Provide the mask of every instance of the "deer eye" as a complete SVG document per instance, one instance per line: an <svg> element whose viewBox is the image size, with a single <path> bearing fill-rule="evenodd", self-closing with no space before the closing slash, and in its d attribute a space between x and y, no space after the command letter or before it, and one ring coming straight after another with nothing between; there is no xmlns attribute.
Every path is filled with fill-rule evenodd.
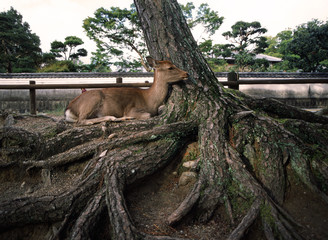
<svg viewBox="0 0 328 240"><path fill-rule="evenodd" d="M169 67L168 70L173 70L174 68L173 67Z"/></svg>

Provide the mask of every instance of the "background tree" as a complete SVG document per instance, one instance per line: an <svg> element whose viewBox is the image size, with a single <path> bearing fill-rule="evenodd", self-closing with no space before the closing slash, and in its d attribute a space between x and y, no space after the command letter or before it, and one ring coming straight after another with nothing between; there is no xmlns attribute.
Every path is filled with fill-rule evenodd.
<svg viewBox="0 0 328 240"><path fill-rule="evenodd" d="M88 36L97 43L98 51L93 54L98 56L94 58L96 65L100 66L105 62L117 67L121 71L140 71L142 67L148 71L151 70L144 58L149 54L145 44L143 34L135 7L131 4L131 9L121 9L117 7L113 7L109 10L102 8L100 8L95 12L94 17L90 17L84 20L83 26L86 31ZM196 8L193 3L189 2L185 5L181 5L185 16L191 29L201 25L204 29L204 32L211 36L218 30L222 23L224 18L219 16L216 11L211 10L207 4L201 4L196 11ZM102 55L102 59L98 57Z"/></svg>
<svg viewBox="0 0 328 240"><path fill-rule="evenodd" d="M182 10L187 22L190 29L194 29L195 27L200 25L204 28L204 32L208 34L211 36L215 34L222 24L224 19L224 17L220 17L217 11L214 11L209 8L209 5L204 3L199 6L196 12L197 12L196 17L194 13L193 13L196 8L192 2L189 2L185 4L187 5L180 4L180 6Z"/></svg>
<svg viewBox="0 0 328 240"><path fill-rule="evenodd" d="M171 93L159 116L143 121L112 122L102 125L73 127L60 123L49 133L39 134L13 127L5 127L1 133L1 155L4 160L0 169L7 173L28 171L31 175L41 175L47 184L52 184L53 175L62 172L68 184L64 186L48 185L39 186L39 181L23 182L29 185L30 192L15 191L11 195L5 192L1 195L0 208L0 231L9 231L25 225L29 228L34 225L46 227L44 234L54 239L91 239L96 234L104 234L97 239L169 239L174 240L186 238L186 233L172 230L167 224L176 227L183 223L183 229L212 220L215 230L219 229L220 220L227 219L230 223L221 237L225 239L242 239L250 232L258 231L259 236L269 239L301 239L315 236L313 229L302 226L298 221L304 221L304 211L298 212L301 216L296 217L287 211L288 190L298 193L311 192L308 197L322 204L320 211L327 211L328 153L327 118L294 108L269 99L254 99L237 91L225 88L220 84L204 58L191 34L178 3L174 0L135 0L135 2L149 52L154 58L170 60L180 68L189 72L191 84L174 85ZM155 234L147 227L144 231L136 224L142 216L133 214L133 205L127 203L128 191L142 185L141 181L152 182L164 168L175 161L177 155L191 139L197 142L199 153L196 171L198 177L190 190L173 210L161 209L162 222L159 228L165 230ZM294 197L296 209L303 200L308 204L308 199ZM146 197L163 191L157 187ZM163 204L156 204L157 209Z"/></svg>
<svg viewBox="0 0 328 240"><path fill-rule="evenodd" d="M35 34L31 32L29 24L27 22L23 22L23 17L13 8L12 8L6 12L0 12L0 60L1 58L0 67L0 71L9 73L16 72L35 72L38 68L41 63L41 56L40 41L39 37Z"/></svg>
<svg viewBox="0 0 328 240"><path fill-rule="evenodd" d="M243 70L248 66L254 65L257 60L253 59L256 54L263 53L268 46L266 38L261 35L267 32L267 29L263 28L260 23L256 21L252 22L237 21L231 28L233 29L230 31L228 31L222 34L224 36L232 42L231 48L232 54L236 61L237 66Z"/></svg>
<svg viewBox="0 0 328 240"><path fill-rule="evenodd" d="M101 72L111 72L111 70L110 65L113 63L109 62L107 54L103 51L102 52L99 48L96 50L97 51L92 53L90 68L90 71Z"/></svg>
<svg viewBox="0 0 328 240"><path fill-rule="evenodd" d="M91 71L90 66L82 65L78 58L87 56L87 50L83 48L76 49L77 47L85 43L79 37L73 36L66 37L64 42L59 41L55 40L56 41L51 42L51 48L49 53L43 53L43 67L38 71L43 72L66 72L87 71ZM62 60L56 60L60 58Z"/></svg>
<svg viewBox="0 0 328 240"><path fill-rule="evenodd" d="M264 53L271 56L278 57L283 59L283 61L274 65L272 69L278 71L296 71L297 69L293 64L289 62L289 60L298 58L297 57L297 56L291 53L287 48L288 44L292 41L293 37L293 31L291 30L285 30L281 32L280 32L274 37L268 37L268 47L265 51Z"/></svg>
<svg viewBox="0 0 328 240"><path fill-rule="evenodd" d="M187 5L180 4L183 13L188 25L191 30L196 29L197 26L201 26L203 29L203 33L197 39L202 39L199 43L200 49L211 67L213 71L226 71L226 67L227 63L223 60L227 55L231 56L230 52L227 48L228 44L226 45L218 44L214 44L211 38L217 31L223 23L224 17L220 17L218 12L214 11L209 8L208 4L201 4L197 9L191 1L185 4ZM204 36L205 32L208 35Z"/></svg>
<svg viewBox="0 0 328 240"><path fill-rule="evenodd" d="M327 71L328 49L328 41L327 43L328 35L328 21L325 23L317 20L313 20L305 24L300 25L294 30L293 35L293 39L286 45L286 51L290 54L285 55L285 59L287 59L292 66L296 68L301 69L306 72Z"/></svg>
<svg viewBox="0 0 328 240"><path fill-rule="evenodd" d="M80 56L81 57L87 56L87 52L88 51L83 48L77 49L76 48L84 43L81 38L74 36L70 36L66 37L64 42L58 41L56 40L51 43L51 47L50 52L57 58L62 58L65 60L71 60L69 61L78 60Z"/></svg>
<svg viewBox="0 0 328 240"><path fill-rule="evenodd" d="M113 64L115 60L117 66L119 66L123 69L130 69L134 67L131 64L137 59L131 55L131 51L137 54L139 61L138 67L143 66L147 71L151 71L149 67L146 63L145 58L147 54L147 50L145 46L142 33L136 11L134 5L131 5L131 10L113 7L109 10L104 8L100 8L95 12L94 17L89 17L84 20L83 27L87 33L88 37L96 42L98 48L98 57L94 59L95 61L102 60L98 63L97 61L96 65L101 65L105 62ZM130 58L130 62L126 60ZM124 51L125 48L129 51ZM102 58L98 59L100 55Z"/></svg>
<svg viewBox="0 0 328 240"><path fill-rule="evenodd" d="M217 72L221 72L228 71L228 66L226 59L227 58L232 56L231 45L229 44L213 44L213 40L204 40L203 42L199 43L199 48L202 53L213 71Z"/></svg>
<svg viewBox="0 0 328 240"><path fill-rule="evenodd" d="M85 43L79 38L75 36L69 36L65 38L65 42L64 43L68 48L68 55L70 60L79 59L77 58L87 56L87 50L83 49L85 48L76 49L76 47L81 45Z"/></svg>
<svg viewBox="0 0 328 240"><path fill-rule="evenodd" d="M233 50L237 51L238 52L245 52L250 51L258 53L262 52L265 47L268 47L264 45L265 40L261 35L267 32L267 29L261 27L261 25L258 21L250 22L238 21L232 26L232 30L224 33L222 35L231 40L231 41L234 45Z"/></svg>
<svg viewBox="0 0 328 240"><path fill-rule="evenodd" d="M40 72L76 72L79 70L77 65L72 62L73 61L68 60L64 60L62 61L51 61L44 65L39 71Z"/></svg>
<svg viewBox="0 0 328 240"><path fill-rule="evenodd" d="M285 30L281 32L280 32L274 37L267 37L268 41L268 46L265 51L265 54L269 54L268 55L277 57L281 58L288 54L287 45L292 41L293 37L293 31L291 30Z"/></svg>

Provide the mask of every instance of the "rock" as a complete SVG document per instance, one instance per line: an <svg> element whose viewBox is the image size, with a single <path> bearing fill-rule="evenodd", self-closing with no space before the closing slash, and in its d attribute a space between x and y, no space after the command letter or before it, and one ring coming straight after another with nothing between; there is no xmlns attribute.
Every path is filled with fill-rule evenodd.
<svg viewBox="0 0 328 240"><path fill-rule="evenodd" d="M183 172L180 177L179 182L179 186L184 186L191 182L194 182L196 180L197 176L198 175L194 172L187 171L189 172Z"/></svg>
<svg viewBox="0 0 328 240"><path fill-rule="evenodd" d="M192 161L197 159L199 155L199 151L198 142L194 142L190 144L189 144L187 148L183 157L183 161Z"/></svg>
<svg viewBox="0 0 328 240"><path fill-rule="evenodd" d="M251 144L247 144L244 148L244 153L243 151L244 156L245 156L249 159L251 160L249 161L254 161L256 158L256 153L252 145Z"/></svg>
<svg viewBox="0 0 328 240"><path fill-rule="evenodd" d="M105 156L107 154L107 150L103 151L99 156L100 158Z"/></svg>
<svg viewBox="0 0 328 240"><path fill-rule="evenodd" d="M183 167L190 169L195 169L197 166L198 161L196 160L192 161L188 161L183 163Z"/></svg>
<svg viewBox="0 0 328 240"><path fill-rule="evenodd" d="M30 187L26 190L25 194L29 194L33 193L33 189L34 188Z"/></svg>

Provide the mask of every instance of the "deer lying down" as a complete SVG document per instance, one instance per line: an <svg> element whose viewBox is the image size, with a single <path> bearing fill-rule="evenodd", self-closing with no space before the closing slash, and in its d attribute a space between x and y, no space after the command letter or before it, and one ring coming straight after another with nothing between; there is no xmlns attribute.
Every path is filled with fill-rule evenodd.
<svg viewBox="0 0 328 240"><path fill-rule="evenodd" d="M147 119L153 116L157 115L159 106L162 104L168 92L168 83L178 82L179 81L188 79L188 73L178 68L169 61L158 61L149 57L147 60L150 66L155 68L153 84L149 89L127 88L109 88L98 90L93 90L85 92L70 102L65 111L65 119L69 122L76 122L82 125L86 125L93 124L105 121L120 121L132 119Z"/></svg>

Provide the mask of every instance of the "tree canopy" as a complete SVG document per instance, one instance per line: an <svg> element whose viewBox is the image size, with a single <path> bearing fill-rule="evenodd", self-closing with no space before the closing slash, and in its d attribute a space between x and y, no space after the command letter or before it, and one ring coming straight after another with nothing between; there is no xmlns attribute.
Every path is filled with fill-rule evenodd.
<svg viewBox="0 0 328 240"><path fill-rule="evenodd" d="M92 58L96 65L102 65L105 63L111 63L124 69L130 67L128 59L130 60L133 65L142 66L149 71L150 70L145 61L145 57L147 54L147 50L145 46L142 33L136 11L134 5L131 5L131 10L112 7L108 10L104 8L97 9L93 17L89 17L84 20L83 25L88 37L96 42L98 48L96 57ZM134 58L131 59L131 54L123 51L125 48L130 52L135 52L138 56L138 61ZM119 59L114 64L112 60L114 58ZM106 54L99 54L104 53Z"/></svg>
<svg viewBox="0 0 328 240"><path fill-rule="evenodd" d="M263 28L260 23L256 21L252 22L237 21L231 28L233 29L230 31L228 31L222 34L224 36L231 40L234 45L234 50L238 52L242 52L251 51L251 50L256 53L261 53L266 46L262 43L266 41L265 40L261 35L267 32L267 29Z"/></svg>
<svg viewBox="0 0 328 240"><path fill-rule="evenodd" d="M219 16L218 12L210 9L209 5L204 3L202 4L198 7L196 17L193 12L196 8L192 2L189 2L185 4L187 5L180 4L181 9L187 22L190 29L194 28L198 25L202 25L204 28L205 32L207 32L210 36L214 34L219 29L223 22L224 18L225 17Z"/></svg>
<svg viewBox="0 0 328 240"><path fill-rule="evenodd" d="M87 50L83 48L77 49L76 48L84 43L81 38L74 36L67 36L64 42L58 41L56 40L51 43L51 47L50 51L56 58L60 58L64 60L76 60L80 58L78 57L82 57L87 56Z"/></svg>
<svg viewBox="0 0 328 240"><path fill-rule="evenodd" d="M82 23L88 37L96 42L97 46L96 52L92 53L91 64L81 67L76 64L78 59L88 55L86 48L77 48L83 44L82 38L74 36L67 36L63 42L56 40L51 43L51 52L42 54L39 37L30 30L29 24L22 21L23 17L13 8L0 14L0 53L1 59L0 72L34 72L51 64L57 59L73 61L74 68L61 63L59 68L53 67L45 71L55 71L60 68L67 70L80 68L89 71L111 71L111 66L115 66L118 71L139 71L143 68L150 72L149 67L144 59L149 54L145 44L144 35L142 31L135 7L133 3L129 9L123 9L116 7L112 7L108 10L104 8L97 9L93 17L88 17ZM199 26L204 30L197 40L201 50L214 71L294 71L315 72L328 71L327 46L327 22L313 20L300 25L295 29L286 30L279 33L275 36L263 36L268 31L257 21L250 22L240 21L231 26L231 30L221 34L231 41L230 45L218 43L212 38L224 21L224 17L220 16L218 12L209 8L208 4L202 4L197 7L191 2L187 2L185 5L179 4L188 25L191 30ZM282 62L271 65L265 60L255 58L255 54L263 53L284 59ZM228 66L227 59L234 59L234 67Z"/></svg>
<svg viewBox="0 0 328 240"><path fill-rule="evenodd" d="M36 34L31 32L29 24L27 22L23 22L23 17L13 8L12 8L6 12L0 12L0 56L1 60L0 65L0 71L9 73L16 72L35 72L38 68L41 63L41 58L40 39Z"/></svg>
<svg viewBox="0 0 328 240"><path fill-rule="evenodd" d="M293 33L293 37L291 41L287 44L286 50L288 54L286 54L285 59L289 61L291 65L295 68L301 69L305 72L328 71L328 20L326 23L316 20L314 20L307 23L301 25L296 28Z"/></svg>
<svg viewBox="0 0 328 240"><path fill-rule="evenodd" d="M267 29L262 27L260 22L255 21L251 22L237 21L231 28L233 29L222 34L224 36L232 42L232 44L228 45L231 50L232 55L235 59L237 66L243 70L247 67L253 67L257 65L261 65L266 64L268 67L268 63L263 62L263 60L258 60L254 59L255 54L263 53L268 46L267 42L267 38L261 35L267 32Z"/></svg>
<svg viewBox="0 0 328 240"><path fill-rule="evenodd" d="M100 8L95 12L94 17L89 17L84 20L83 27L86 30L88 37L96 42L98 48L96 53L93 53L93 63L97 66L103 66L109 63L121 69L140 69L141 66L148 71L151 70L144 59L148 55L148 51L146 47L143 34L134 4L130 9L123 9L116 7L112 7L108 10L104 8ZM222 23L224 18L219 16L217 12L210 9L208 4L202 4L198 7L196 15L194 11L196 8L193 3L190 2L185 5L180 5L187 19L189 27L193 28L201 24L204 28L206 33L212 35L218 30Z"/></svg>

